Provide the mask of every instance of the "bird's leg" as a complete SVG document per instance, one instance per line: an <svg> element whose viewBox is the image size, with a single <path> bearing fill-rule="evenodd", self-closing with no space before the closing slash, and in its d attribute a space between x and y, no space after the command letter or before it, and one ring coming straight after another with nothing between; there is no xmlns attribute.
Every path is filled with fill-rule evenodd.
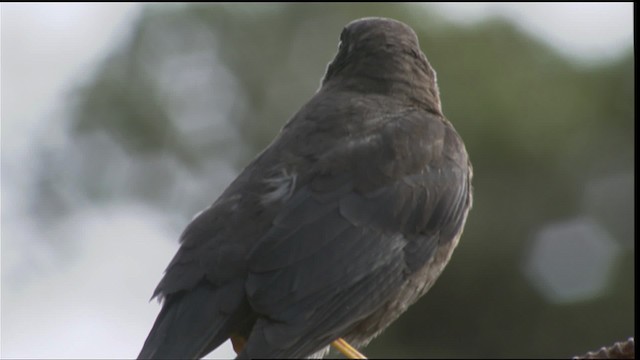
<svg viewBox="0 0 640 360"><path fill-rule="evenodd" d="M246 343L246 339L240 335L238 335L232 334L230 338L232 343L233 348L237 355L239 355L243 349Z"/></svg>
<svg viewBox="0 0 640 360"><path fill-rule="evenodd" d="M333 347L343 354L346 358L351 359L368 359L364 355L354 348L343 339L339 338L331 343Z"/></svg>

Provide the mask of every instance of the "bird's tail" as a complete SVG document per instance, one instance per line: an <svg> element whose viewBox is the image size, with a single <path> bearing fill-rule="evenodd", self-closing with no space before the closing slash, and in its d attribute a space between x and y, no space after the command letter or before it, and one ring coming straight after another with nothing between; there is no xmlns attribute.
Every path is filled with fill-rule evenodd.
<svg viewBox="0 0 640 360"><path fill-rule="evenodd" d="M159 314L139 354L137 359L186 359L201 358L220 345L229 338L234 310L225 311L230 299L223 298L228 293L204 284L200 285L191 290L173 294L167 297Z"/></svg>

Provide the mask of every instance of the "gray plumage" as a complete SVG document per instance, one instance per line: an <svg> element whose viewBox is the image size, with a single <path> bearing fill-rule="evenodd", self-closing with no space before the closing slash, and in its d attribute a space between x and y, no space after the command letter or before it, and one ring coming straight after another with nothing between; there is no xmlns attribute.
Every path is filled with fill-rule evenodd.
<svg viewBox="0 0 640 360"><path fill-rule="evenodd" d="M417 37L410 27L393 19L367 18L349 23L342 32L338 53L327 69L320 89L289 121L272 143L240 173L213 205L195 218L181 235L181 246L153 294L165 300L163 307L138 357L143 358L194 358L204 356L234 334L249 339L238 358L274 358L307 357L326 348L334 340L341 337L357 347L368 343L431 287L455 249L472 202L471 189L472 170L463 142L441 111L436 75L419 47Z"/></svg>

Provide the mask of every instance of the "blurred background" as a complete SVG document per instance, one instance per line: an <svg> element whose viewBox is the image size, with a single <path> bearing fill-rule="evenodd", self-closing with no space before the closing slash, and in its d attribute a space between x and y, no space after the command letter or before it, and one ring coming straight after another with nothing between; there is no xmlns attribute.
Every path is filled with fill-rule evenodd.
<svg viewBox="0 0 640 360"><path fill-rule="evenodd" d="M453 4L2 4L1 253L1 358L135 358L161 306L147 301L178 246L179 235L195 213L211 204L236 175L276 135L282 125L317 89L327 64L335 54L342 26L363 16L385 16L404 21L417 31L422 48L438 74L444 112L464 139L474 166L474 203L461 244L435 287L363 352L372 358L567 358L634 335L634 71L632 3L497 4L493 3ZM228 342L208 358L231 358L234 354Z"/></svg>

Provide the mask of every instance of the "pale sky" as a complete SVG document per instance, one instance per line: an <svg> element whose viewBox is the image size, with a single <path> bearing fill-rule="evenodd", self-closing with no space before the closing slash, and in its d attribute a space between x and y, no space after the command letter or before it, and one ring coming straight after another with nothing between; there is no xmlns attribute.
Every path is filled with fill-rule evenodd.
<svg viewBox="0 0 640 360"><path fill-rule="evenodd" d="M624 50L633 45L633 3L595 2L582 3L578 2L530 3L458 3L436 3L430 4L451 20L460 23L469 23L493 16L501 16L510 19L526 31L550 44L564 54L583 61L607 59L618 55Z"/></svg>

